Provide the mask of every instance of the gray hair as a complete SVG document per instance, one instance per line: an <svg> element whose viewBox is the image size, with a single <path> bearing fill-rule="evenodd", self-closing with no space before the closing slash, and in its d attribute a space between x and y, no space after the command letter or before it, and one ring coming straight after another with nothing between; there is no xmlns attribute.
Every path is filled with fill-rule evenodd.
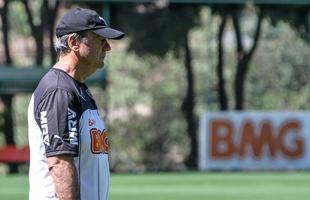
<svg viewBox="0 0 310 200"><path fill-rule="evenodd" d="M73 36L78 42L84 41L82 40L87 39L86 36L86 32L79 32L77 33L72 33L64 35L56 39L54 43L54 47L56 52L58 56L64 54L66 54L71 51L70 50L68 43L68 40L69 36Z"/></svg>

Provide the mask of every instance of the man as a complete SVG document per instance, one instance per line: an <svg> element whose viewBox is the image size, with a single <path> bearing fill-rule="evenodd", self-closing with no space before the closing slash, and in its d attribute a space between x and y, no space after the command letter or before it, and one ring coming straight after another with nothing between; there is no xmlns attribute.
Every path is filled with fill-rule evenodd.
<svg viewBox="0 0 310 200"><path fill-rule="evenodd" d="M41 80L33 94L28 109L29 142L30 148L30 162L29 179L30 187L29 200L68 200L108 200L109 182L109 173L107 132L94 100L88 88L84 83L85 79L103 66L106 52L112 50L107 39L121 39L125 34L107 26L105 21L94 11L88 9L76 8L66 13L61 19L56 28L57 41L54 45L60 59L47 73Z"/></svg>

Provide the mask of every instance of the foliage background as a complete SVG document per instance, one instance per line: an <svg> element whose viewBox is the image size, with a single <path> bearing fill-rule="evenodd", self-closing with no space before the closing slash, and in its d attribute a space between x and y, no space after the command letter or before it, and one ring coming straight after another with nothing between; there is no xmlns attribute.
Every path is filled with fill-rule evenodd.
<svg viewBox="0 0 310 200"><path fill-rule="evenodd" d="M181 54L176 54L174 47L159 55L149 54L145 55L138 52L130 51L131 37L127 37L121 42L111 42L113 51L107 57L107 67L109 75L109 84L105 91L98 88L92 88L94 95L102 109L110 134L111 154L111 169L115 171L176 170L186 169L184 162L190 149L184 116L182 114L181 107L186 88L186 76ZM262 35L258 48L254 55L246 83L246 108L250 110L301 110L305 111L310 108L309 61L310 48L308 43L286 22L273 23L269 18L263 19ZM189 30L190 47L192 51L194 73L195 77L196 101L195 113L198 117L203 111L218 110L216 65L217 61L217 33L220 22L220 16L214 15L208 7L204 7L198 12L199 22ZM16 2L11 3L10 10L11 30L10 39L14 64L20 67L25 67L33 64L34 46L33 38L29 37L30 29L26 24L24 11L20 3ZM14 98L15 139L19 146L27 145L27 106L30 98L30 94L17 94ZM235 41L230 21L224 36L225 46L225 77L228 81L226 86L229 96L233 96L233 85L235 70ZM255 25L255 15L250 12L244 12L242 19L242 32L249 36ZM48 57L43 60L46 67L53 65ZM31 5L34 12L39 6L40 0ZM250 37L245 37L246 47L253 42ZM35 24L41 22L37 12L34 19ZM0 133L0 146L4 144L4 136ZM0 172L6 172L6 166L0 166ZM229 104L233 106L233 98L229 98ZM45 48L49 47L49 42L44 42ZM27 171L27 166L21 166L22 170ZM178 30L173 30L172 33L179 34ZM119 29L125 28L120 25ZM126 24L126 19L122 22Z"/></svg>

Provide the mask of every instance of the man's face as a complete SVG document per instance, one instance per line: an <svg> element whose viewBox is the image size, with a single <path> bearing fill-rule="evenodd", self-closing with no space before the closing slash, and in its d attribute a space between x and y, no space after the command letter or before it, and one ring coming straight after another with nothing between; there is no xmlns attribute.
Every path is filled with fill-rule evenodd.
<svg viewBox="0 0 310 200"><path fill-rule="evenodd" d="M83 38L80 44L80 51L81 61L82 61L88 66L86 67L95 71L99 68L103 67L104 65L104 61L106 54L106 52L111 50L111 48L107 40L104 38L90 31L86 33L86 38Z"/></svg>

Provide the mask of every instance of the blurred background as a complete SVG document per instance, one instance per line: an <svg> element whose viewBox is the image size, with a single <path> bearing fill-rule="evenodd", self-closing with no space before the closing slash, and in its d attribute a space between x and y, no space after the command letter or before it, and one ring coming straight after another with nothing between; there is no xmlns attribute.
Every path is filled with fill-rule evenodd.
<svg viewBox="0 0 310 200"><path fill-rule="evenodd" d="M189 172L238 171L242 170L260 172L301 172L307 174L308 181L303 179L303 184L310 186L308 171L310 167L310 136L308 132L310 116L307 112L310 108L310 1L304 0L107 0L79 0L0 0L1 27L0 43L0 173L4 178L9 174L24 174L25 178L28 172L27 151L28 140L27 131L27 108L31 93L42 76L57 60L53 46L56 25L59 19L68 9L78 6L94 9L107 20L110 26L126 32L126 37L120 41L110 41L113 50L108 54L104 71L99 71L88 83L100 107L110 134L110 163L112 172ZM301 189L298 194L302 191L309 196L309 191ZM267 197L255 199L276 199Z"/></svg>

